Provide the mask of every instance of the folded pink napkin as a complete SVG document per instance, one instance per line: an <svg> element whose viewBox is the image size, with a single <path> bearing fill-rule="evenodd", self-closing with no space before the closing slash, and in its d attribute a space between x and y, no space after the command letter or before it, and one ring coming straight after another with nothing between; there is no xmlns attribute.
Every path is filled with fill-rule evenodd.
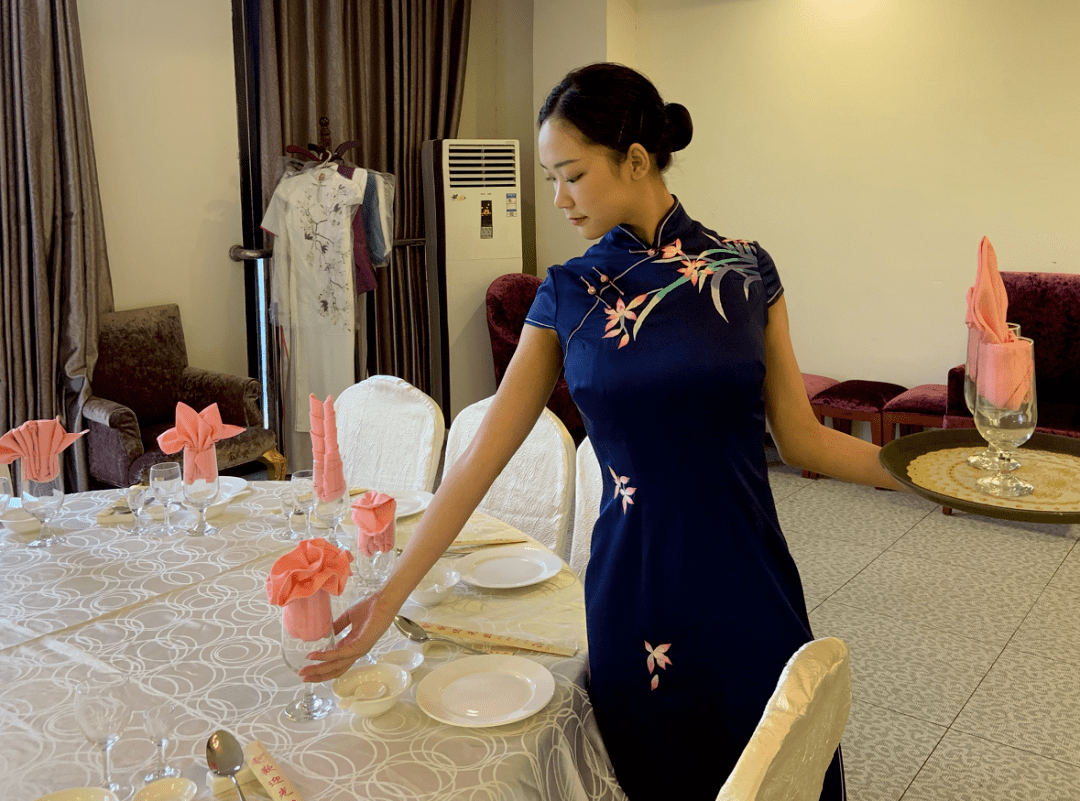
<svg viewBox="0 0 1080 801"><path fill-rule="evenodd" d="M328 396L321 404L313 393L309 396L310 410L310 432L313 454L313 479L316 493L320 500L325 502L339 498L347 490L344 477L337 436L336 420L332 397Z"/></svg>
<svg viewBox="0 0 1080 801"><path fill-rule="evenodd" d="M0 437L0 463L9 464L21 457L25 476L30 480L38 482L48 482L59 476L60 468L58 454L87 432L85 431L69 434L59 422L59 418L48 420L30 420Z"/></svg>
<svg viewBox="0 0 1080 801"><path fill-rule="evenodd" d="M969 327L975 327L982 331L990 342L1010 342L1015 338L1011 333L1006 322L1008 302L1006 291L998 269L996 255L990 242L986 236L980 242L977 273L975 285L968 290L968 306L966 321Z"/></svg>
<svg viewBox="0 0 1080 801"><path fill-rule="evenodd" d="M198 479L212 481L217 475L216 453L213 446L215 442L235 436L245 431L243 427L223 423L216 402L199 412L179 401L176 408L176 426L159 435L158 443L164 453L171 454L184 449L184 482L189 484Z"/></svg>
<svg viewBox="0 0 1080 801"><path fill-rule="evenodd" d="M341 595L351 572L352 553L338 548L321 537L301 541L295 549L276 560L266 581L267 598L271 604L283 607L283 625L291 636L310 642L325 637L333 620L329 595Z"/></svg>
<svg viewBox="0 0 1080 801"><path fill-rule="evenodd" d="M980 346L976 379L977 392L997 408L1016 411L1024 402L1031 388L1034 369L1032 350L1025 340L1017 340L1012 342L998 343L983 342Z"/></svg>
<svg viewBox="0 0 1080 801"><path fill-rule="evenodd" d="M371 557L377 552L389 552L395 548L395 527L396 501L391 496L370 490L354 500L351 505L351 518L358 530L358 550L367 557Z"/></svg>

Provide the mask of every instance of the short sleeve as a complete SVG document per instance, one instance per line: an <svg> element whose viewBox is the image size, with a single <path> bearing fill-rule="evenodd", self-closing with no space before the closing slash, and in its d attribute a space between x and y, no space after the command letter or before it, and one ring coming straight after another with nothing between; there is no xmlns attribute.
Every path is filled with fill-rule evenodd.
<svg viewBox="0 0 1080 801"><path fill-rule="evenodd" d="M279 183L263 217L260 227L264 230L276 236L280 234L284 229L284 220L287 209L287 202L282 191L282 184Z"/></svg>
<svg viewBox="0 0 1080 801"><path fill-rule="evenodd" d="M551 267L539 288L526 318L526 323L538 327L550 329L556 329L557 297L555 282L556 284L558 267Z"/></svg>
<svg viewBox="0 0 1080 801"><path fill-rule="evenodd" d="M775 264L772 258L756 241L754 245L758 261L758 268L766 294L767 305L772 306L782 295L784 290Z"/></svg>

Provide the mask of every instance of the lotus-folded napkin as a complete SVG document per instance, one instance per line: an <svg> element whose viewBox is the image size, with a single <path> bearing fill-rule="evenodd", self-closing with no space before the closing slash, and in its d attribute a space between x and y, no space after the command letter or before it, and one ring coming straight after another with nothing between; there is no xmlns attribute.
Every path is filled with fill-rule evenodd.
<svg viewBox="0 0 1080 801"><path fill-rule="evenodd" d="M0 437L0 463L9 464L17 459L21 459L25 477L32 481L45 483L51 481L59 475L60 467L58 455L87 431L68 434L60 423L58 418L45 420L29 420Z"/></svg>
<svg viewBox="0 0 1080 801"><path fill-rule="evenodd" d="M198 479L212 481L217 475L216 452L214 446L217 441L233 437L245 431L243 427L223 423L216 402L199 412L182 402L178 402L176 409L176 422L174 427L159 435L158 443L164 453L172 454L183 450L184 466L184 482L189 484Z"/></svg>

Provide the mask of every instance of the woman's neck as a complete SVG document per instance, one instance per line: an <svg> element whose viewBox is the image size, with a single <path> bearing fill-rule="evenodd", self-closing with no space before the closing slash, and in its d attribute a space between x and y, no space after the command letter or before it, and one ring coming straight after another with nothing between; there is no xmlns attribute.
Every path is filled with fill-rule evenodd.
<svg viewBox="0 0 1080 801"><path fill-rule="evenodd" d="M657 177L648 187L644 189L640 204L636 208L632 219L628 219L624 224L635 236L648 246L653 246L658 227L674 206L675 200L661 178Z"/></svg>

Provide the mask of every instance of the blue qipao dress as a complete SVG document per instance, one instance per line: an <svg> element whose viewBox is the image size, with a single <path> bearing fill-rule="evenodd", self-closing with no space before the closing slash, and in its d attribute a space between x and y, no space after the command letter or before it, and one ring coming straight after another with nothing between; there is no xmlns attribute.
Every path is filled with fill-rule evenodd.
<svg viewBox="0 0 1080 801"><path fill-rule="evenodd" d="M770 256L755 243L723 238L691 219L677 200L648 245L622 226L612 230L582 256L550 269L530 310L527 323L556 331L564 354L565 374L601 466L605 486L585 582L590 671L589 690L600 729L618 779L630 799L713 799L747 743L789 657L812 637L799 574L779 526L768 478L764 448L765 329L770 307L784 291ZM839 754L830 769L822 799L844 798Z"/></svg>

